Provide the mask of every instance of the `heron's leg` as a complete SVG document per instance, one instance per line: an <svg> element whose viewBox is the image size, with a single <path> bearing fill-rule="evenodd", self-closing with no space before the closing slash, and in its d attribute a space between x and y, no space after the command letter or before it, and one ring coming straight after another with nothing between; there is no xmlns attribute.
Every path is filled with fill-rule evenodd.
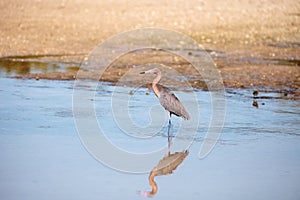
<svg viewBox="0 0 300 200"><path fill-rule="evenodd" d="M168 149L170 150L171 143L171 139L172 139L170 134L171 122L171 116L169 113L169 117L168 130Z"/></svg>

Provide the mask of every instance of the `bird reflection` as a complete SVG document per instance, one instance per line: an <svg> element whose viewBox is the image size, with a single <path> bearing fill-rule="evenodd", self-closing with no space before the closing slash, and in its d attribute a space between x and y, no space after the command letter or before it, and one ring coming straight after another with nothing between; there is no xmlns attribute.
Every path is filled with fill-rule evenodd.
<svg viewBox="0 0 300 200"><path fill-rule="evenodd" d="M259 108L258 102L254 100L252 104L252 106L255 106L253 107Z"/></svg>
<svg viewBox="0 0 300 200"><path fill-rule="evenodd" d="M152 197L157 193L158 189L157 183L156 183L154 179L156 176L160 176L165 175L172 174L175 169L180 165L187 156L189 154L188 150L185 150L181 152L170 153L170 149L171 148L169 148L167 153L159 162L153 169L150 173L148 177L149 183L152 188L152 190L150 191L142 191L140 194L144 196L151 197ZM170 144L169 143L169 147L170 147Z"/></svg>

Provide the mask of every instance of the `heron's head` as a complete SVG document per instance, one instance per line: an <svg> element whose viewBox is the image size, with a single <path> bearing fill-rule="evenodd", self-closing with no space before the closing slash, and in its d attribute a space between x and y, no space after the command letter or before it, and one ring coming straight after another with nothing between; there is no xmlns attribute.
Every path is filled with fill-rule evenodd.
<svg viewBox="0 0 300 200"><path fill-rule="evenodd" d="M141 74L157 74L161 73L159 69L158 68L154 68L140 73Z"/></svg>
<svg viewBox="0 0 300 200"><path fill-rule="evenodd" d="M139 193L141 196L145 196L150 198L154 197L154 194L150 194L152 193L148 191L139 191Z"/></svg>

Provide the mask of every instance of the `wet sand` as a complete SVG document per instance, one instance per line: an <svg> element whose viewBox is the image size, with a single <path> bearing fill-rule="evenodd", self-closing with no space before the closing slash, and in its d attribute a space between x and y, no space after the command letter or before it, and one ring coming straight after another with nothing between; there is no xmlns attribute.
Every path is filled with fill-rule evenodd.
<svg viewBox="0 0 300 200"><path fill-rule="evenodd" d="M0 2L1 16L0 20L1 28L0 32L1 60L33 61L72 63L78 66L86 55L97 45L112 36L121 32L137 28L154 27L178 31L192 37L210 51L213 58L223 77L224 84L228 88L266 88L274 90L290 90L299 94L300 78L299 60L300 38L299 31L300 1L289 0L285 1L240 0L210 1L173 1L169 2L159 1L150 2L146 0L129 2L121 0L115 1L107 1L79 0L75 1L53 0L15 0L11 1L5 0ZM32 74L21 74L20 78L36 78L73 80L77 71L69 72L59 72ZM118 67L104 77L104 81L116 81L118 77L112 74L122 74L122 68ZM196 84L195 87L204 87ZM127 64L124 60L120 63Z"/></svg>

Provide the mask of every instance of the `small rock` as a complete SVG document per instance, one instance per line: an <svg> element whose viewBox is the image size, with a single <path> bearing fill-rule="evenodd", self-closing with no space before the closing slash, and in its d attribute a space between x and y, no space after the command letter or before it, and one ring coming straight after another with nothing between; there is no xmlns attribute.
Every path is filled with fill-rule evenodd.
<svg viewBox="0 0 300 200"><path fill-rule="evenodd" d="M255 96L255 98L258 94L259 93L258 90L254 90L253 92L253 96Z"/></svg>

